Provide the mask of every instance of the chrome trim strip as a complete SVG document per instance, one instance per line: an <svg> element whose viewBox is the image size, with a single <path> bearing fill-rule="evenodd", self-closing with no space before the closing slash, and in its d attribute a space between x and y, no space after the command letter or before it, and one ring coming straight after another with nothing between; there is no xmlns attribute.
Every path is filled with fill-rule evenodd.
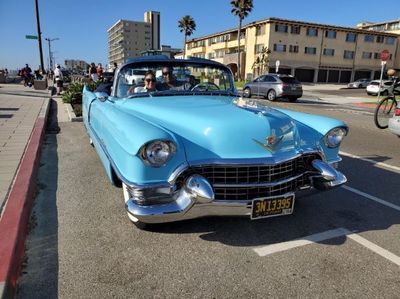
<svg viewBox="0 0 400 299"><path fill-rule="evenodd" d="M289 182L299 178L305 174L308 172L306 172L293 177L292 177L279 181L271 183L263 183L243 184L213 184L213 187L220 188L239 188L244 187L242 188L251 187L272 187Z"/></svg>

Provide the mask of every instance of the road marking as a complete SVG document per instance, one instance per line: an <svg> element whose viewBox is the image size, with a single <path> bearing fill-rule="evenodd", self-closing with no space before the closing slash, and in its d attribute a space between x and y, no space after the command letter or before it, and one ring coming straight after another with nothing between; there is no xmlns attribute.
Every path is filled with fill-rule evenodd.
<svg viewBox="0 0 400 299"><path fill-rule="evenodd" d="M303 238L285 242L259 247L252 249L260 256L266 256L275 253L295 248L330 239L350 234L353 232L343 228L339 228L337 229L331 230L320 233L314 234Z"/></svg>
<svg viewBox="0 0 400 299"><path fill-rule="evenodd" d="M349 191L357 194L374 201L398 211L400 211L400 206L396 205L386 201L379 198L366 193L353 188L345 185L341 186L341 187Z"/></svg>
<svg viewBox="0 0 400 299"><path fill-rule="evenodd" d="M356 234L353 233L346 236L353 240L365 247L369 249L379 255L394 263L399 266L400 266L400 257L381 247Z"/></svg>
<svg viewBox="0 0 400 299"><path fill-rule="evenodd" d="M343 236L347 237L368 249L392 262L399 266L400 266L400 257L381 247L371 242L357 234L347 229L343 228L338 228L336 229L327 231L320 233L314 234L303 238L285 242L254 248L253 249L258 255L262 257L276 253L311 244L321 242L326 240L335 238Z"/></svg>
<svg viewBox="0 0 400 299"><path fill-rule="evenodd" d="M369 162L378 166L380 166L388 169L393 170L398 173L400 173L400 167L393 166L385 163L375 161L371 159L365 158L359 156L344 152L340 151L339 154L347 157L359 159L366 162Z"/></svg>

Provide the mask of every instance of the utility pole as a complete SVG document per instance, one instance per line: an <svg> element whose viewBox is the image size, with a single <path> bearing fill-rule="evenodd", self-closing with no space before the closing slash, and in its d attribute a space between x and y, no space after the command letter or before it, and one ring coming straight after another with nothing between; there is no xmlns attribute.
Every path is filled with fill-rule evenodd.
<svg viewBox="0 0 400 299"><path fill-rule="evenodd" d="M53 70L54 66L52 57L51 44L52 41L59 40L59 38L45 38L45 39L48 43L49 60L49 71Z"/></svg>
<svg viewBox="0 0 400 299"><path fill-rule="evenodd" d="M44 70L43 56L42 45L41 36L40 21L38 4L38 0L35 0L36 19L37 23L38 40L40 57L40 70L43 74Z"/></svg>

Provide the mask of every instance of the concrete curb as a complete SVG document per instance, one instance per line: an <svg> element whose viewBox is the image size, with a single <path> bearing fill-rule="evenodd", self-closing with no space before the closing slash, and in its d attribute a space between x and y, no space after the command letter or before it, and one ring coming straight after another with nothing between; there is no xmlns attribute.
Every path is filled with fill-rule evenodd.
<svg viewBox="0 0 400 299"><path fill-rule="evenodd" d="M83 118L81 117L77 117L71 105L72 104L64 104L68 114L69 120L72 122L82 122L83 120Z"/></svg>
<svg viewBox="0 0 400 299"><path fill-rule="evenodd" d="M26 237L28 230L28 224L36 189L36 177L38 169L42 142L44 138L50 100L46 99L43 104L40 112L36 121L17 172L0 220L0 299L14 298L15 293L23 256L24 256L24 246Z"/></svg>

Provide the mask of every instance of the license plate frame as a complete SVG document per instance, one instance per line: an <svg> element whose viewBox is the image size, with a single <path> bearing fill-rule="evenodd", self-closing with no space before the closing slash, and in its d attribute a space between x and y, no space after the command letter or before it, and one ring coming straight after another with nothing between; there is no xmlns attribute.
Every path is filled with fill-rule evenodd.
<svg viewBox="0 0 400 299"><path fill-rule="evenodd" d="M251 212L250 216L251 220L255 220L274 217L281 216L289 215L293 213L294 209L295 199L295 193L287 193L287 194L276 196L257 198L252 200ZM287 202L289 199L289 205ZM271 207L273 204L274 208Z"/></svg>

